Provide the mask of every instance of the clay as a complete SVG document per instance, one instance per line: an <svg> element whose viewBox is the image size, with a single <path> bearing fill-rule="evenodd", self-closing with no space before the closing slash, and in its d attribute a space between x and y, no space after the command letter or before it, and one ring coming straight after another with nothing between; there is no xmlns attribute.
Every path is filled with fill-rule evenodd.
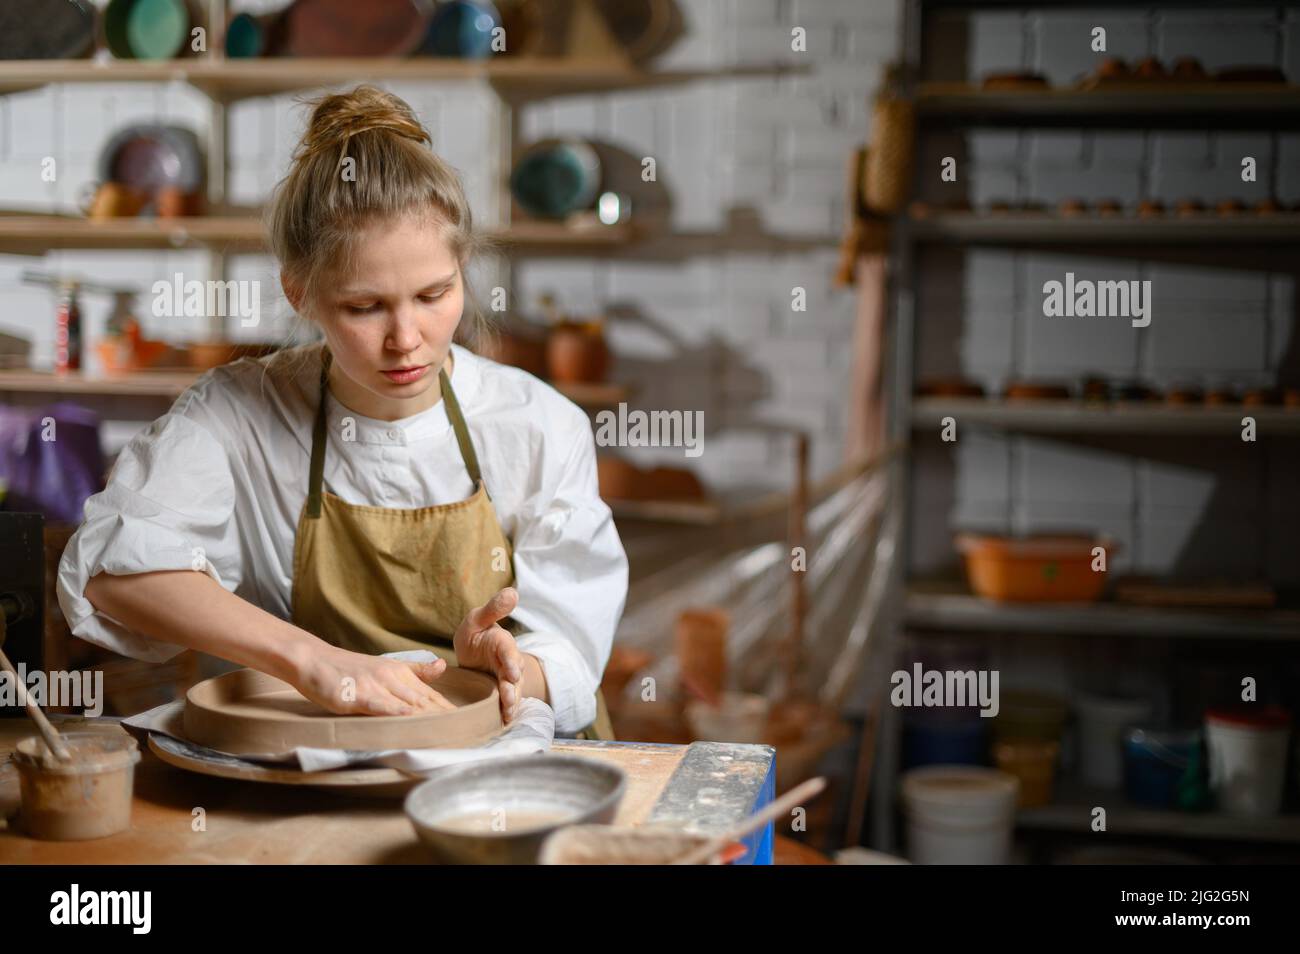
<svg viewBox="0 0 1300 954"><path fill-rule="evenodd" d="M1133 72L1134 77L1143 80L1169 80L1169 75L1161 61L1155 57L1147 57L1138 62Z"/></svg>
<svg viewBox="0 0 1300 954"><path fill-rule="evenodd" d="M61 737L74 757L70 762L61 762L52 755L40 737L35 736L19 741L13 758L19 769L23 823L29 834L43 840L88 840L112 835L130 828L134 767L141 757L135 740L127 736L111 736L90 732L64 732Z"/></svg>
<svg viewBox="0 0 1300 954"><path fill-rule="evenodd" d="M673 828L628 828L605 825L579 825L562 829L547 839L537 860L544 865L657 865L670 863L707 844L708 836L683 831Z"/></svg>
<svg viewBox="0 0 1300 954"><path fill-rule="evenodd" d="M1040 74L1031 72L994 72L985 76L982 82L982 89L989 90L1046 89L1049 85L1046 77Z"/></svg>
<svg viewBox="0 0 1300 954"><path fill-rule="evenodd" d="M1173 78L1182 81L1204 81L1208 79L1208 75L1200 61L1194 57L1184 56L1178 58L1173 65Z"/></svg>
<svg viewBox="0 0 1300 954"><path fill-rule="evenodd" d="M302 696L291 685L255 670L243 669L201 682L187 692L183 723L186 736L194 742L230 754L283 754L299 747L370 750L420 748L459 748L479 746L503 730L495 681L480 672L450 667L437 681L435 689L459 708L404 716L335 715Z"/></svg>

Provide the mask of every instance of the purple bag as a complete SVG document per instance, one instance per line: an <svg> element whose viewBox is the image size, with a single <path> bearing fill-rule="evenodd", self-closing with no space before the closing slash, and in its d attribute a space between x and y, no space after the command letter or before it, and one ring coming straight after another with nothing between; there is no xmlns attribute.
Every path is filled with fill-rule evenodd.
<svg viewBox="0 0 1300 954"><path fill-rule="evenodd" d="M9 511L31 511L43 513L48 521L77 525L82 521L84 502L103 487L104 464L99 435L100 416L89 409L73 403L59 403L44 408L32 409L0 406L0 481L8 486L0 506ZM52 418L52 426L41 423L45 418Z"/></svg>

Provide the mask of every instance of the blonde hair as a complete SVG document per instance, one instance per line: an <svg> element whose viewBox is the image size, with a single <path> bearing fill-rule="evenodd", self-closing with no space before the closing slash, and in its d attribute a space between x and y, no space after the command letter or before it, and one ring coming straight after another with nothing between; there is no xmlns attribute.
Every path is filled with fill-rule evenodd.
<svg viewBox="0 0 1300 954"><path fill-rule="evenodd" d="M326 275L348 273L354 260L357 232L367 224L411 215L422 217L439 228L462 269L466 306L456 338L472 344L486 332L486 319L469 287L464 268L490 246L473 228L472 214L457 172L431 149L432 139L404 99L370 85L361 85L347 92L327 95L306 103L312 107L309 123L294 154L291 169L276 187L265 216L270 249L278 260L286 282L300 290L307 311L324 289ZM344 159L351 159L353 165L345 170Z"/></svg>

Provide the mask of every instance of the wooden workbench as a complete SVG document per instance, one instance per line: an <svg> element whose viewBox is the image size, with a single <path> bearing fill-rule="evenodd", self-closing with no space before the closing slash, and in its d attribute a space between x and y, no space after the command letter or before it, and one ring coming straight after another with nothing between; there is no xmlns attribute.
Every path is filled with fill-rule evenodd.
<svg viewBox="0 0 1300 954"><path fill-rule="evenodd" d="M27 719L0 719L0 820L0 864L176 864L180 863L327 864L393 864L430 862L397 798L359 798L324 790L213 778L169 766L145 749L136 770L132 829L109 838L83 842L45 842L26 837L16 816L20 801L17 768L8 758L18 740L35 733ZM719 833L773 799L775 773L774 750L767 746L701 742L685 745L557 740L552 751L616 764L627 772L628 788L614 823L623 825L666 824ZM746 863L771 864L773 831L770 825L748 840ZM79 720L76 728L121 733L115 721ZM194 831L198 807L202 809L206 830Z"/></svg>

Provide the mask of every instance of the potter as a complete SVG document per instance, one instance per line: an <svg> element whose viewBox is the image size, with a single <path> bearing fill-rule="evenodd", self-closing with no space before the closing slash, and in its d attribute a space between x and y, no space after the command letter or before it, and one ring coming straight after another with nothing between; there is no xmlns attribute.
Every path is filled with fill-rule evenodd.
<svg viewBox="0 0 1300 954"><path fill-rule="evenodd" d="M593 431L586 413L548 385L525 372L490 361L470 349L484 329L467 278L481 243L459 177L430 147L430 137L403 100L370 86L318 99L287 174L274 193L267 218L268 244L278 262L283 293L312 341L256 361L244 359L204 374L166 414L124 448L106 488L86 502L85 521L64 552L58 579L59 601L75 635L129 656L160 662L189 647L281 679L324 710L336 714L416 715L452 708L437 686L448 665L480 670L495 680L503 720L513 719L523 696L541 698L554 709L557 734L611 737L598 687L626 596L627 560L608 508L597 494ZM413 664L380 654L409 649L433 650L439 661ZM339 176L345 158L354 175Z"/></svg>

